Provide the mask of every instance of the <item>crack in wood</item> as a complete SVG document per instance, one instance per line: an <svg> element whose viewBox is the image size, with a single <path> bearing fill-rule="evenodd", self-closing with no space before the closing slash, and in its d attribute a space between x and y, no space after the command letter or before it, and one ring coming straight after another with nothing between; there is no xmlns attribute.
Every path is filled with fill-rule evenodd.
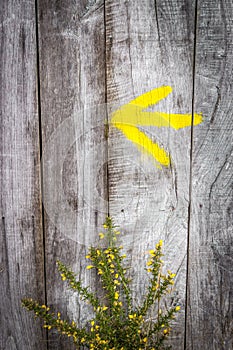
<svg viewBox="0 0 233 350"><path fill-rule="evenodd" d="M216 114L218 110L221 99L221 96L220 89L217 85L216 87L217 91L217 98L214 108L210 121L210 124L213 124Z"/></svg>
<svg viewBox="0 0 233 350"><path fill-rule="evenodd" d="M158 38L159 44L161 43L160 30L158 15L158 13L157 0L154 0L155 15L157 28L158 34Z"/></svg>

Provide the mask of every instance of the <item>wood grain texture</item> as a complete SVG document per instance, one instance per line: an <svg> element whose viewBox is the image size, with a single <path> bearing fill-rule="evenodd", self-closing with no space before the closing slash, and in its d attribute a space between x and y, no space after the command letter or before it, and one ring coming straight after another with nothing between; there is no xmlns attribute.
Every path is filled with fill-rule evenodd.
<svg viewBox="0 0 233 350"><path fill-rule="evenodd" d="M60 280L56 267L56 260L60 259L78 273L79 278L98 292L94 271L85 273L87 247L94 244L108 210L122 230L121 240L125 248L133 277L134 299L136 306L145 292L146 281L144 268L148 250L161 238L165 241L165 269L170 268L176 272L175 301L181 305L181 312L174 325L170 343L175 349L233 350L232 317L232 219L233 129L232 114L233 8L232 1L208 0L144 0L140 1L92 0L42 0L21 2L2 0L0 15L0 162L1 180L0 293L1 297L0 316L1 327L0 350L57 350L74 349L70 341L50 330L48 339L39 321L35 323L32 316L20 307L21 297L28 296L48 304L54 312L61 311L62 317L83 324L92 316L92 310L76 300L78 296L67 290L66 284ZM142 94L162 85L172 86L173 92L152 109L169 113L203 112L204 122L198 126L176 130L168 127L139 127L143 132L167 151L172 159L170 168L161 167L133 144L118 130L111 125L112 112ZM41 209L42 198L40 181L40 145L43 151L43 194L44 216ZM39 47L37 51L36 17L38 21ZM110 127L108 133L105 125L108 120ZM46 234L43 247L43 228ZM192 183L190 188L190 161Z"/></svg>
<svg viewBox="0 0 233 350"><path fill-rule="evenodd" d="M186 255L188 231L189 180L190 162L189 156L191 135L190 128L181 129L177 131L168 128L142 127L147 135L169 152L172 159L172 167L159 169L152 160L142 153L116 129L111 128L109 143L109 201L110 213L123 230L122 242L126 246L134 276L134 299L136 305L145 292L145 269L146 252L154 247L160 238L165 241L165 269L172 267L177 273L177 280L175 288L175 296L182 309L174 329L171 342L175 349L182 349L184 344L185 302L186 278ZM157 87L165 85L173 87L173 92L156 106L155 110L163 111L169 113L191 113L192 107L192 72L193 48L194 8L185 1L142 1L138 2L122 1L106 1L107 75L107 92L108 102L113 104L112 109L117 108L138 96Z"/></svg>
<svg viewBox="0 0 233 350"><path fill-rule="evenodd" d="M189 263L187 331L187 349L233 349L232 298L233 289L232 270L232 239L233 235L232 222L233 214L232 210L233 150L232 88L233 50L232 42L233 32L233 6L231 1L214 1L198 1L198 17L195 87L195 108L202 110L206 120L199 129L194 131L192 191L192 200Z"/></svg>
<svg viewBox="0 0 233 350"><path fill-rule="evenodd" d="M105 106L98 106L105 103L105 52L104 9L102 1L55 1L39 0L39 9L40 65L41 99L41 110L43 137L42 144L44 152L44 162L43 166L46 245L47 304L55 311L61 311L62 317L70 320L74 319L79 323L86 322L91 316L91 309L78 302L77 295L67 290L67 285L61 281L56 268L56 260L60 259L74 270L85 285L90 284L95 291L95 276L91 273L85 271L87 263L85 257L89 245L94 243L107 213L106 159L107 155L104 123L106 119ZM48 343L49 349L73 349L71 341L66 338L51 332Z"/></svg>
<svg viewBox="0 0 233 350"><path fill-rule="evenodd" d="M0 24L0 110L1 117L0 132L1 209L0 262L0 294L1 298L0 311L0 348L4 350L11 350L22 349L27 350L38 349L46 349L45 334L41 327L33 322L33 316L26 312L21 306L21 299L26 296L31 295L44 302L43 248L41 223L40 181L39 142L39 127L37 95L36 42L35 11L34 2L1 1Z"/></svg>

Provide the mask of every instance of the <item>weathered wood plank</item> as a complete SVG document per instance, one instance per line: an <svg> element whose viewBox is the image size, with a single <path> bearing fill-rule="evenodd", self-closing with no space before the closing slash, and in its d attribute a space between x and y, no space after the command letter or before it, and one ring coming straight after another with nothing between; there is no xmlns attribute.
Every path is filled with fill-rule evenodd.
<svg viewBox="0 0 233 350"><path fill-rule="evenodd" d="M166 259L165 268L172 267L177 273L176 291L177 301L181 304L182 310L175 326L175 330L172 336L172 344L175 349L182 349L184 345L185 303L186 277L186 258L188 223L189 177L190 163L189 155L190 149L190 128L175 130L170 127L159 128L153 127L141 127L154 142L158 142L170 155L172 162L169 167L156 167L155 162L136 147L121 133L112 127L110 131L109 152L110 157L109 170L109 187L110 213L123 229L124 235L122 240L127 249L132 267L135 272L135 304L145 291L145 264L146 252L160 239L164 239ZM106 1L107 66L107 91L108 103L113 103L112 111L143 93L164 85L173 87L173 93L163 100L153 109L169 113L191 113L192 107L192 76L194 9L187 1Z"/></svg>
<svg viewBox="0 0 233 350"><path fill-rule="evenodd" d="M40 173L39 148L39 125L37 102L37 78L36 24L35 7L34 2L1 1L0 24L0 110L1 117L0 132L1 209L0 262L0 293L1 297L0 312L0 348L4 350L22 349L26 350L39 349L46 349L45 332L33 322L33 315L29 315L21 306L21 299L26 296L31 295L43 301L44 297L43 246L41 223Z"/></svg>
<svg viewBox="0 0 233 350"><path fill-rule="evenodd" d="M233 47L232 43L233 31L233 8L232 1L202 1L198 2L197 56L196 60L195 93L195 108L203 111L206 120L201 127L194 131L194 139L193 160L191 225L190 238L187 333L187 349L233 349L232 322L232 288L233 284L232 275L232 239L233 235L232 222L232 196L233 154L232 89Z"/></svg>
<svg viewBox="0 0 233 350"><path fill-rule="evenodd" d="M41 106L43 137L44 161L44 191L46 246L47 303L56 311L61 311L62 317L81 322L86 322L90 316L90 310L77 301L77 295L67 290L65 283L60 281L56 268L56 260L60 259L77 271L84 284L90 284L95 288L95 276L85 272L87 247L96 240L98 231L102 224L107 212L106 173L104 169L107 153L105 141L104 124L106 118L105 107L97 107L105 102L105 46L104 23L104 10L102 1L57 1L39 0L40 59ZM49 332L49 349L72 349L71 341Z"/></svg>

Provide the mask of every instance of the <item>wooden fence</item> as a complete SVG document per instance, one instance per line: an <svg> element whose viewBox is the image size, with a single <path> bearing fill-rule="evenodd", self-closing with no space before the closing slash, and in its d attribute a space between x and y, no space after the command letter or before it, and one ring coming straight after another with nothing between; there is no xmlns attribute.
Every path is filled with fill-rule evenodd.
<svg viewBox="0 0 233 350"><path fill-rule="evenodd" d="M85 255L89 244L93 244L108 211L122 230L122 241L128 254L134 277L133 285L135 301L144 293L144 265L147 251L160 239L164 239L165 265L177 273L175 296L182 310L174 326L170 341L174 349L232 350L232 223L233 217L232 186L233 164L232 74L233 68L233 5L231 0L118 0L65 0L0 0L0 68L1 80L0 97L1 119L0 127L1 193L1 254L0 258L1 324L0 350L42 350L73 349L71 343L52 331L47 334L38 320L21 308L21 298L27 296L46 303L70 319L86 320L89 312L66 287L59 278L55 263L58 258L72 267L86 284L90 283L95 289L95 277L85 271Z"/></svg>

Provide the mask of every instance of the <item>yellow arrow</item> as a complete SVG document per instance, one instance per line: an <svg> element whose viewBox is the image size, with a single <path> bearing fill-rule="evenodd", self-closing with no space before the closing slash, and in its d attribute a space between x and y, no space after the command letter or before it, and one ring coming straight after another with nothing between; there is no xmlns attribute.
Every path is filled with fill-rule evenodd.
<svg viewBox="0 0 233 350"><path fill-rule="evenodd" d="M199 125L202 121L202 114L194 114L193 119L191 114L177 114L161 112L157 111L153 112L149 111L145 111L145 109L156 104L172 92L172 88L169 86L162 86L146 93L140 96L126 104L112 114L111 124L118 129L131 141L141 149L150 155L163 166L170 166L170 157L168 153L156 143L151 140L146 134L139 130L137 126L171 127L177 130L186 127L193 125Z"/></svg>

